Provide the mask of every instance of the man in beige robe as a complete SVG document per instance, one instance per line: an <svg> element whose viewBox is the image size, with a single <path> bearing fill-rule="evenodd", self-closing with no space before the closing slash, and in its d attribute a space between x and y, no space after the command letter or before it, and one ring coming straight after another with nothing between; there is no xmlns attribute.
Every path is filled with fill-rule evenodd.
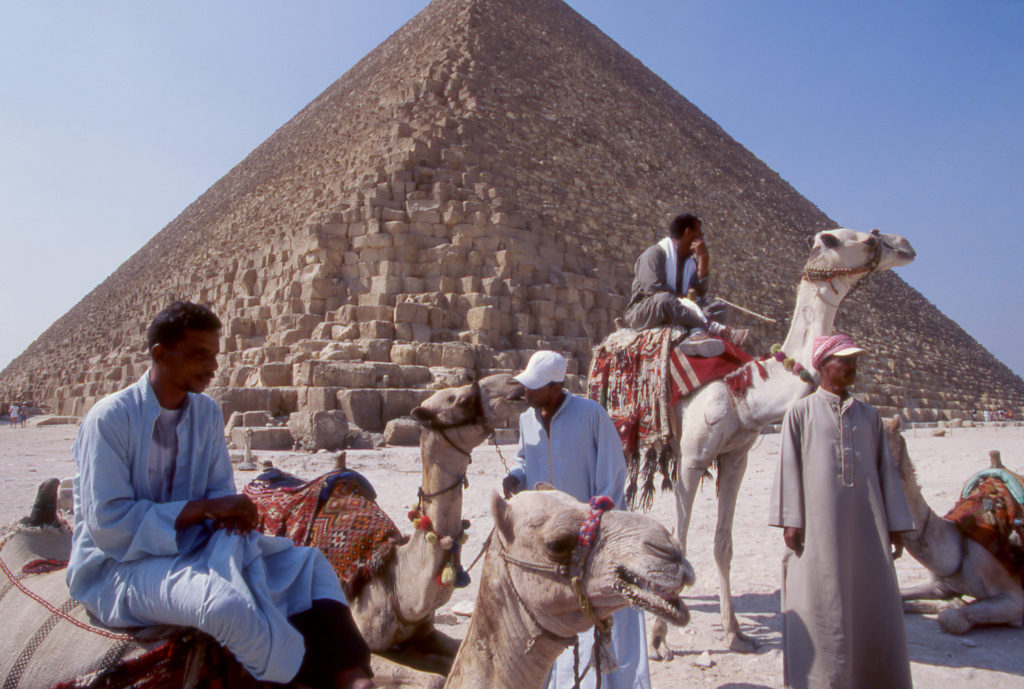
<svg viewBox="0 0 1024 689"><path fill-rule="evenodd" d="M901 601L893 561L903 551L900 532L913 530L913 521L895 466L888 452L880 416L874 408L852 397L848 391L856 376L857 355L863 352L846 334L816 338L812 363L821 372L821 385L815 393L795 403L783 421L781 457L773 492L770 524L783 528L787 551L783 561L782 599L785 685L797 689L865 689L873 686L900 689L912 687Z"/></svg>

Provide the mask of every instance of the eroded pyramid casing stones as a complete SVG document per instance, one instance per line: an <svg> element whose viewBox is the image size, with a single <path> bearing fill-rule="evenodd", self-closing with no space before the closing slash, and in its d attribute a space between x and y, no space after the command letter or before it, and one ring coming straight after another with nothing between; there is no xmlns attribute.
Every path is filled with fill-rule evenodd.
<svg viewBox="0 0 1024 689"><path fill-rule="evenodd" d="M404 408L389 391L455 383L464 373L518 368L535 348L554 348L571 355L574 372L584 371L592 344L611 330L626 301L634 259L682 208L702 215L714 261L714 292L786 323L810 234L837 225L656 75L559 0L437 0L381 44L241 162L33 343L1 376L0 397L29 396L61 413L81 414L101 396L136 380L148 365L142 337L147 321L173 297L209 302L225 321L222 363L217 382L226 412L258 408L279 415L352 406L352 389L383 418ZM836 323L872 349L861 391L886 413L902 411L914 421L1024 404L1024 383L894 274L881 275L843 306ZM754 322L758 350L781 338L785 327L766 328Z"/></svg>

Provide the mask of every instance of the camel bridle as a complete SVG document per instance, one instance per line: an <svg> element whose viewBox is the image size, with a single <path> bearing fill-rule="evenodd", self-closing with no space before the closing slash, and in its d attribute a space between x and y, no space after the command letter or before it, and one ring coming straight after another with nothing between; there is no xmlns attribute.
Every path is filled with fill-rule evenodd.
<svg viewBox="0 0 1024 689"><path fill-rule="evenodd" d="M872 274L877 270L881 260L884 242L878 229L871 230L871 235L875 240L872 256L866 263L860 266L845 268L835 268L821 269L805 267L801 278L810 282L827 282L834 292L839 294L832 282L835 278L860 274L861 276L848 291L847 296Z"/></svg>
<svg viewBox="0 0 1024 689"><path fill-rule="evenodd" d="M597 689L601 688L601 661L600 646L610 641L611 617L604 620L597 618L590 600L585 591L584 572L599 531L601 518L604 512L614 507L614 502L608 496L597 496L590 499L590 509L580 528L569 564L539 563L520 559L509 555L502 541L498 538L499 556L504 561L512 592L528 617L541 633L574 647L574 688L578 689L590 666L583 673L579 674L579 657L578 636L564 637L549 630L538 621L519 592L511 575L509 564L523 569L552 575L566 581L576 595L580 608L594 626L594 644L591 651L596 674ZM532 646L537 638L532 638L526 647L527 652Z"/></svg>

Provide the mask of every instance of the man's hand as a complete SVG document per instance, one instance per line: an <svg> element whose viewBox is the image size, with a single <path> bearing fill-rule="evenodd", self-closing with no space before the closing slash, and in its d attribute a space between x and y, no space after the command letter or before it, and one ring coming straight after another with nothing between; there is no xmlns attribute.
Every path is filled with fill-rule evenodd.
<svg viewBox="0 0 1024 689"><path fill-rule="evenodd" d="M798 556L802 555L804 544L804 533L802 528L794 527L785 527L783 531L784 540L787 547L794 552Z"/></svg>
<svg viewBox="0 0 1024 689"><path fill-rule="evenodd" d="M710 269L710 259L708 249L703 236L695 238L691 245L691 251L697 262L697 273L699 278L703 279L708 276Z"/></svg>
<svg viewBox="0 0 1024 689"><path fill-rule="evenodd" d="M248 533L258 524L259 516L255 505L244 493L216 498L195 500L188 502L179 514L175 522L175 528L183 529L208 519L212 520L214 529L224 528L234 533Z"/></svg>
<svg viewBox="0 0 1024 689"><path fill-rule="evenodd" d="M889 532L890 541L892 550L892 556L894 560L901 557L904 548L902 534L901 532Z"/></svg>
<svg viewBox="0 0 1024 689"><path fill-rule="evenodd" d="M503 479L502 483L503 495L506 500L510 498L521 490L519 478L510 474Z"/></svg>

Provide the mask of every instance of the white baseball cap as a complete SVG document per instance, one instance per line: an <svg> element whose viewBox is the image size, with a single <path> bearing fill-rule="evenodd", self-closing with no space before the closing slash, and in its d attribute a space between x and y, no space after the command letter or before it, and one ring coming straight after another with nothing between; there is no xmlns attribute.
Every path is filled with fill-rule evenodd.
<svg viewBox="0 0 1024 689"><path fill-rule="evenodd" d="M553 382L564 382L566 374L567 363L564 357L557 352L546 350L539 350L532 355L525 369L513 378L529 389L535 390Z"/></svg>

